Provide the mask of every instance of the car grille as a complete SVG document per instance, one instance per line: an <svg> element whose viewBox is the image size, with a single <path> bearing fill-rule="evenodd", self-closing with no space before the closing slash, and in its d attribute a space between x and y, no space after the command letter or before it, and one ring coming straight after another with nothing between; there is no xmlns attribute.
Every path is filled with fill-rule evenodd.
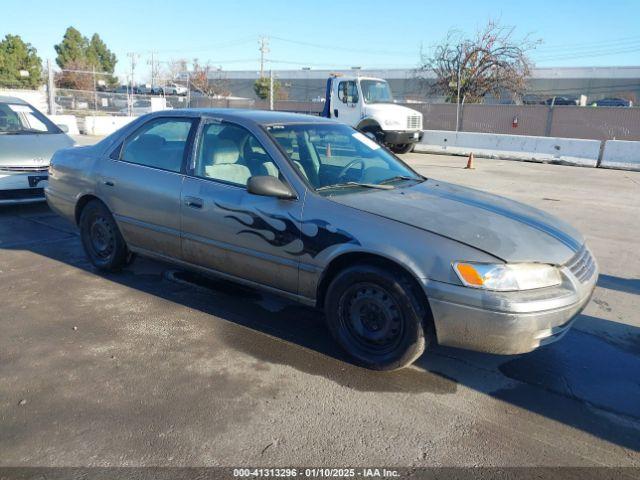
<svg viewBox="0 0 640 480"><path fill-rule="evenodd" d="M413 115L407 117L407 128L412 130L415 129L420 130L422 127L421 122L422 124L422 117L419 115Z"/></svg>
<svg viewBox="0 0 640 480"><path fill-rule="evenodd" d="M586 246L585 245L566 265L567 267L580 282L584 283L592 277L596 268L595 261Z"/></svg>
<svg viewBox="0 0 640 480"><path fill-rule="evenodd" d="M0 201L5 200L18 200L40 198L44 198L44 188L31 188L29 189L20 189L4 190L0 190Z"/></svg>
<svg viewBox="0 0 640 480"><path fill-rule="evenodd" d="M44 166L40 165L38 166L0 166L0 171L19 172L35 172L33 173L48 172L48 166L46 165Z"/></svg>

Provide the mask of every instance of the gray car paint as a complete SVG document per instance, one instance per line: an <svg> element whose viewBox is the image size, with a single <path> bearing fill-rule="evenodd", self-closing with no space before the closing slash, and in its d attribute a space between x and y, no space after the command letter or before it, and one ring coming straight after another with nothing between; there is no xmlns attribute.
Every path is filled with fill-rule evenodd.
<svg viewBox="0 0 640 480"><path fill-rule="evenodd" d="M110 208L127 242L134 251L280 293L313 306L319 300L324 277L333 262L347 255L377 255L399 264L422 285L432 304L435 324L446 344L503 353L531 350L549 338L559 338L573 316L583 308L592 292L597 272L588 284L581 286L566 268L562 268L563 285L534 291L497 293L463 287L452 268L453 261L498 262L529 261L564 265L585 242L581 235L568 225L543 212L510 200L433 180L389 190L352 192L341 195L323 196L313 191L262 127L269 124L328 122L332 120L286 113L204 109L146 115L91 148L59 151L52 160L52 175L46 194L52 208L73 222L77 221L77 207L87 195L98 197ZM109 158L109 153L144 121L163 116L193 116L231 121L246 128L257 137L297 197L289 201L249 195L243 188L173 173L180 181L147 181L156 177L130 173L141 191L126 186L128 177L106 167L120 162ZM353 241L339 241L311 254L290 254L304 250L303 240L317 236L322 228L327 233L345 232ZM297 231L293 241L284 245L264 240L287 227ZM262 219L260 235L241 235L253 213ZM203 210L193 211L185 209L185 197L195 196L205 201ZM169 249L163 237L167 219L173 222ZM244 223L225 212L228 207L243 209L246 213L237 213ZM115 187L104 193L107 176L115 181ZM490 340L483 343L481 326L490 332ZM273 217L275 213L294 220L288 223ZM535 305L535 311L526 310L526 304ZM519 328L506 328L522 322Z"/></svg>

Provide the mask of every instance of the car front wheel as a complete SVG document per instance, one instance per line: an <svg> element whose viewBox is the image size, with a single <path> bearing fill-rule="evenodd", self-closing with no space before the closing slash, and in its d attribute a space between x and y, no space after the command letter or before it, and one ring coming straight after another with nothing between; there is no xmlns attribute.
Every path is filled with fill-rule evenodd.
<svg viewBox="0 0 640 480"><path fill-rule="evenodd" d="M399 154L404 154L409 153L413 150L414 146L413 142L407 144L391 145L390 148L394 153Z"/></svg>
<svg viewBox="0 0 640 480"><path fill-rule="evenodd" d="M423 323L426 313L425 307L414 290L412 282L404 275L373 265L357 265L340 272L329 286L325 301L325 311L329 328L336 341L361 365L367 368L378 370L394 370L410 365L424 352L427 342Z"/></svg>
<svg viewBox="0 0 640 480"><path fill-rule="evenodd" d="M126 244L111 214L105 205L97 200L92 200L83 208L79 223L82 245L91 263L97 268L104 271L118 271L124 267L130 257Z"/></svg>

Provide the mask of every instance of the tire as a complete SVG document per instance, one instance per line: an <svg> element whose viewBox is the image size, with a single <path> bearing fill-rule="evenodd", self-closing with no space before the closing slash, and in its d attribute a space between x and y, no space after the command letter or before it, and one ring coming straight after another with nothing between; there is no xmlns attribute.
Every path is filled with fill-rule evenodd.
<svg viewBox="0 0 640 480"><path fill-rule="evenodd" d="M105 205L98 200L91 200L82 210L79 223L81 240L86 254L92 265L101 271L114 272L119 271L132 259L125 242L111 214Z"/></svg>
<svg viewBox="0 0 640 480"><path fill-rule="evenodd" d="M353 357L357 364L373 370L393 370L402 368L411 364L423 353L427 345L424 321L428 310L422 303L414 290L413 284L405 275L373 265L356 265L339 272L329 286L325 300L325 313L329 329L339 345Z"/></svg>
<svg viewBox="0 0 640 480"><path fill-rule="evenodd" d="M403 154L410 153L413 149L415 144L411 143L407 143L409 144L405 144L391 145L390 148L394 153L399 154Z"/></svg>

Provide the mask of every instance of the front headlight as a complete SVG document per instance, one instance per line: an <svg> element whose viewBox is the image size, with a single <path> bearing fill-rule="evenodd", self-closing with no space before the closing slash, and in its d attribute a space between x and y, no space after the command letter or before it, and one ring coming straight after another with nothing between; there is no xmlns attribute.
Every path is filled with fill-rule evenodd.
<svg viewBox="0 0 640 480"><path fill-rule="evenodd" d="M527 290L552 286L560 284L562 280L558 269L551 265L531 263L509 264L488 264L464 262L454 262L453 267L455 272L465 286L497 291L508 291Z"/></svg>

